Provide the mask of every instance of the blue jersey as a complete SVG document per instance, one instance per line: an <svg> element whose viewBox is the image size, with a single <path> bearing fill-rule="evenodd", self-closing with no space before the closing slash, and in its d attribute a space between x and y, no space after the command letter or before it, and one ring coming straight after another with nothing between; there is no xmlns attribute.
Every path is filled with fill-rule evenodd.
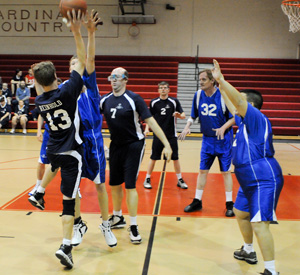
<svg viewBox="0 0 300 275"><path fill-rule="evenodd" d="M268 118L263 114L259 110L248 103L247 113L244 118L238 117L240 116L235 116L236 125L238 126L238 130L233 145L233 163L236 167L251 163L260 159L272 157L274 156L274 150L272 142L272 129L271 124Z"/></svg>
<svg viewBox="0 0 300 275"><path fill-rule="evenodd" d="M216 132L211 129L216 129L222 127L232 116L226 106L224 101L218 88L217 88L215 93L210 97L206 96L205 92L202 90L197 91L194 96L192 106L191 113L191 117L195 120L198 116L201 126L201 131L205 136L212 137L216 137ZM232 127L226 131L226 133L231 132L232 135Z"/></svg>
<svg viewBox="0 0 300 275"><path fill-rule="evenodd" d="M37 96L35 101L38 111L49 126L49 139L46 152L54 154L76 149L82 142L80 134L80 121L77 102L79 96L82 89L83 82L81 77L75 70L71 74L70 80L60 88L47 92L45 92L41 95Z"/></svg>
<svg viewBox="0 0 300 275"><path fill-rule="evenodd" d="M175 118L173 115L174 112L184 113L180 103L177 98L169 97L166 99L156 98L150 101L150 111L153 116L165 134L168 139L172 138L177 137L176 127L175 122ZM154 137L156 137L155 135L154 133Z"/></svg>
<svg viewBox="0 0 300 275"><path fill-rule="evenodd" d="M144 139L143 129L140 122L140 118L144 120L152 116L144 100L139 95L132 92L132 91L127 90L120 96L115 96L112 92L102 97L100 103L100 111L104 114L110 131L112 143L113 142L120 145L131 143L139 140Z"/></svg>

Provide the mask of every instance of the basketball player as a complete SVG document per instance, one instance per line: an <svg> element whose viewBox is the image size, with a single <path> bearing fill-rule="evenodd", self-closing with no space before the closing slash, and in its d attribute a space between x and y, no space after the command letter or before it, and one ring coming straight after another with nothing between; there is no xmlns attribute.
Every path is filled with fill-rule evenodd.
<svg viewBox="0 0 300 275"><path fill-rule="evenodd" d="M105 238L107 244L111 247L117 246L117 241L114 235L111 231L108 219L108 197L105 185L105 171L106 163L103 145L103 139L101 131L102 125L102 116L99 109L100 97L98 87L96 82L95 61L95 34L96 26L100 19L98 19L98 13L94 13L93 9L87 22L83 22L88 31L88 46L86 66L83 76L85 88L78 101L78 106L81 119L83 126L83 146L84 152L82 177L87 178L94 181L98 196L98 200L102 217L102 224L98 225ZM86 233L87 229L86 223L81 219L80 212L80 200L78 196L76 200L75 218L73 230L72 246L78 246L82 241L83 235ZM70 72L72 72L78 62L78 58L75 56L70 59ZM53 178L53 175L46 175L49 180L43 182L42 187L45 188ZM38 206L39 202L36 202L35 206ZM29 199L35 201L34 197Z"/></svg>
<svg viewBox="0 0 300 275"><path fill-rule="evenodd" d="M189 188L182 178L180 165L178 157L178 147L176 127L175 122L176 124L175 118L185 119L185 114L178 99L177 98L169 97L168 94L170 90L168 82L163 81L158 84L159 97L151 100L150 105L150 111L153 116L160 126L164 132L171 146L173 152L171 158L173 160L174 168L176 175L178 179L177 186L183 189ZM155 166L156 160L161 160L161 154L163 149L163 145L159 139L154 134L152 146L152 153L150 157L150 161L148 165L146 178L144 182L144 187L148 189L152 189L150 177L152 173ZM145 130L145 135L149 134L149 127L147 124Z"/></svg>
<svg viewBox="0 0 300 275"><path fill-rule="evenodd" d="M257 238L264 260L265 270L262 274L269 275L278 274L275 269L274 244L273 238L269 228L270 223L278 223L275 212L281 190L283 186L283 177L281 168L274 156L274 151L272 137L272 129L270 121L265 115L260 112L263 103L263 99L260 93L255 90L244 90L239 92L225 80L218 63L215 59L214 61L213 76L220 85L220 88L230 112L235 113L235 117L236 123L239 127L233 145L233 163L235 166L235 173L240 185L235 204L234 210L239 226L241 232L245 242L241 249L234 252L234 258L253 264L257 262L256 254L253 248L253 230Z"/></svg>
<svg viewBox="0 0 300 275"><path fill-rule="evenodd" d="M112 92L102 97L100 104L100 109L106 119L111 135L111 141L109 150L110 184L112 192L113 206L113 214L110 219L111 228L120 228L124 227L126 223L121 210L123 195L122 183L125 182L126 196L126 200L130 218L130 239L133 244L139 244L142 240L138 230L137 219L138 195L136 189L136 182L145 147L145 139L139 119L144 120L151 128L164 145L164 155L169 162L172 152L170 145L165 135L151 114L144 100L138 95L126 89L126 85L128 80L128 72L123 68L120 67L113 70L108 79L111 83L112 88Z"/></svg>
<svg viewBox="0 0 300 275"><path fill-rule="evenodd" d="M231 173L231 156L233 133L231 126L234 124L234 119L226 107L219 90L215 85L215 81L210 70L204 70L199 73L199 81L201 90L197 91L194 96L192 105L191 116L188 120L186 125L179 137L179 139L184 140L186 135L190 133L190 127L198 116L199 118L201 130L203 134L201 153L200 169L197 180L197 185L194 201L183 210L186 212L191 212L202 209L202 197L205 186L207 182L207 176L216 156L218 159L221 172L224 180L226 201L226 211L225 215L228 217L234 217L232 195L232 187L233 185Z"/></svg>
<svg viewBox="0 0 300 275"><path fill-rule="evenodd" d="M75 198L78 192L82 169L82 159L83 153L81 144L82 140L79 132L80 128L80 122L78 110L77 101L83 86L82 76L84 71L86 55L85 47L80 30L82 18L80 10L76 15L75 10L72 10L72 19L69 11L68 16L70 23L70 28L74 36L78 61L67 84L59 89L57 85L55 68L52 62L48 61L38 63L33 67L33 71L37 86L41 86L44 91L42 95L36 97L36 105L41 115L49 127L49 140L47 146L47 156L51 164L53 172L60 167L61 169L61 191L63 194L63 210L62 214L63 234L63 239L62 244L55 254L60 260L62 264L69 268L73 267L71 239L74 221L75 203Z"/></svg>

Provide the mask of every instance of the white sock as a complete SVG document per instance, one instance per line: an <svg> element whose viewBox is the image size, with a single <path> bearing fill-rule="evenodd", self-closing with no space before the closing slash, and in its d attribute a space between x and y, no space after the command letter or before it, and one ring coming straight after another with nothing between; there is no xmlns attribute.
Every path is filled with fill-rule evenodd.
<svg viewBox="0 0 300 275"><path fill-rule="evenodd" d="M41 187L43 186L38 186L37 191L39 193L45 193L45 188Z"/></svg>
<svg viewBox="0 0 300 275"><path fill-rule="evenodd" d="M40 185L42 181L43 180L37 180L36 183L36 187L40 186Z"/></svg>
<svg viewBox="0 0 300 275"><path fill-rule="evenodd" d="M181 173L177 174L176 175L178 179L178 180L182 178L182 177Z"/></svg>
<svg viewBox="0 0 300 275"><path fill-rule="evenodd" d="M109 221L107 220L102 220L102 222L103 226L107 228L108 226L109 228Z"/></svg>
<svg viewBox="0 0 300 275"><path fill-rule="evenodd" d="M137 225L137 216L133 217L130 216L130 225Z"/></svg>
<svg viewBox="0 0 300 275"><path fill-rule="evenodd" d="M272 275L274 274L276 275L277 273L275 269L275 260L271 261L265 261L264 264L265 265L265 269L269 270L272 274Z"/></svg>
<svg viewBox="0 0 300 275"><path fill-rule="evenodd" d="M231 201L232 201L232 191L230 192L225 192L226 196L226 202Z"/></svg>
<svg viewBox="0 0 300 275"><path fill-rule="evenodd" d="M203 190L196 189L196 191L195 198L201 200L202 200Z"/></svg>
<svg viewBox="0 0 300 275"><path fill-rule="evenodd" d="M70 240L63 238L62 244L65 245L66 245L70 246L71 244L71 240Z"/></svg>
<svg viewBox="0 0 300 275"><path fill-rule="evenodd" d="M151 175L147 174L146 175L146 179L151 177Z"/></svg>
<svg viewBox="0 0 300 275"><path fill-rule="evenodd" d="M244 243L244 248L243 249L248 253L254 252L253 243L252 244L248 244Z"/></svg>
<svg viewBox="0 0 300 275"><path fill-rule="evenodd" d="M122 210L118 211L113 210L113 215L122 216Z"/></svg>

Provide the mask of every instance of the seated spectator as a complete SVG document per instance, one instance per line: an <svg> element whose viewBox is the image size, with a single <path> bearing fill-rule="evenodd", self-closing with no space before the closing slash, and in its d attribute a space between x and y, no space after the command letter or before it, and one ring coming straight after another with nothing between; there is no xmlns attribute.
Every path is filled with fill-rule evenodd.
<svg viewBox="0 0 300 275"><path fill-rule="evenodd" d="M34 94L35 94L35 80L33 75L32 70L33 69L29 68L28 73L25 77L25 82L27 87L29 88L31 95Z"/></svg>
<svg viewBox="0 0 300 275"><path fill-rule="evenodd" d="M22 71L20 69L16 69L16 72L14 76L11 81L11 90L13 95L14 95L16 91L19 86L21 81L24 80L22 75Z"/></svg>
<svg viewBox="0 0 300 275"><path fill-rule="evenodd" d="M15 110L14 114L12 118L12 129L10 132L11 134L15 133L15 128L19 122L23 130L23 134L25 134L27 133L26 128L26 124L28 120L27 115L28 117L28 107L25 105L23 100L19 100L19 103Z"/></svg>
<svg viewBox="0 0 300 275"><path fill-rule="evenodd" d="M13 100L12 103L14 109L18 104L18 101L21 100L23 100L25 105L28 107L29 107L29 103L30 93L29 89L27 88L24 80L23 79L20 83L20 85L16 92L16 99Z"/></svg>
<svg viewBox="0 0 300 275"><path fill-rule="evenodd" d="M0 90L0 96L3 95L1 96L5 96L6 100L8 105L11 105L12 97L12 93L10 89L9 90L8 85L7 83L3 83L2 86L2 90Z"/></svg>
<svg viewBox="0 0 300 275"><path fill-rule="evenodd" d="M9 120L10 120L11 112L11 108L5 101L5 99L2 95L2 97L0 97L0 129L4 127L8 126Z"/></svg>

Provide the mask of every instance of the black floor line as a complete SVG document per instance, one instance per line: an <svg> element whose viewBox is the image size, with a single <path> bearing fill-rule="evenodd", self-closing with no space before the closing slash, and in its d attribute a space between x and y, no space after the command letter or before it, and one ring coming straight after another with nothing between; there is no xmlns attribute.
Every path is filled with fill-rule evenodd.
<svg viewBox="0 0 300 275"><path fill-rule="evenodd" d="M154 216L153 219L150 234L147 249L144 264L143 268L142 275L147 275L149 267L151 255L154 239L155 232L157 221L158 216ZM159 210L161 199L163 187L164 180L165 176L166 168L166 161L165 159L162 173L162 174L159 186L157 198L154 213L154 215L158 215L159 214Z"/></svg>

